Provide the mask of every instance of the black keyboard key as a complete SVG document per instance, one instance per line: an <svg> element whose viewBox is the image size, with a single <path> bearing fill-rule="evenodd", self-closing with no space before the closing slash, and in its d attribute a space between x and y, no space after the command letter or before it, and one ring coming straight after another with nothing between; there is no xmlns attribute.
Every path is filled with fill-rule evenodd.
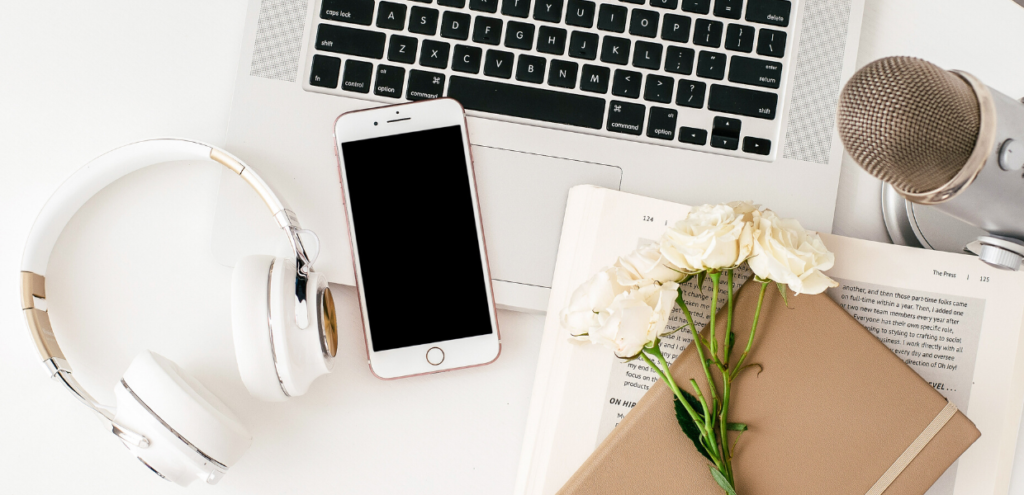
<svg viewBox="0 0 1024 495"><path fill-rule="evenodd" d="M725 48L729 50L738 51L749 53L752 51L753 47L755 29L750 26L735 24L730 24L726 31Z"/></svg>
<svg viewBox="0 0 1024 495"><path fill-rule="evenodd" d="M382 28L396 30L403 30L405 27L405 21L407 10L407 5L389 2L379 2L376 26Z"/></svg>
<svg viewBox="0 0 1024 495"><path fill-rule="evenodd" d="M610 104L607 126L607 130L615 132L636 135L640 135L642 131L645 111L644 105L617 101L612 100Z"/></svg>
<svg viewBox="0 0 1024 495"><path fill-rule="evenodd" d="M684 43L688 42L691 23L691 18L687 16L683 16L672 14L665 14L661 32L661 36L664 40Z"/></svg>
<svg viewBox="0 0 1024 495"><path fill-rule="evenodd" d="M659 19L660 15L658 12L639 9L634 9L631 16L629 33L633 35L638 36L653 38L657 36Z"/></svg>
<svg viewBox="0 0 1024 495"><path fill-rule="evenodd" d="M715 7L714 16L732 19L740 19L741 15L743 0L715 0Z"/></svg>
<svg viewBox="0 0 1024 495"><path fill-rule="evenodd" d="M620 69L617 69L614 74L612 86L612 94L616 96L632 98L639 98L640 94L642 79L642 74L638 72Z"/></svg>
<svg viewBox="0 0 1024 495"><path fill-rule="evenodd" d="M565 52L565 48L568 32L564 29L546 26L541 26L538 31L537 51L550 54L561 55Z"/></svg>
<svg viewBox="0 0 1024 495"><path fill-rule="evenodd" d="M630 40L628 39L609 36L604 36L601 54L601 61L608 63L612 63L621 65L625 65L629 62L630 44Z"/></svg>
<svg viewBox="0 0 1024 495"><path fill-rule="evenodd" d="M442 15L441 30L441 37L460 40L467 40L469 36L471 18L469 14L450 12L446 12Z"/></svg>
<svg viewBox="0 0 1024 495"><path fill-rule="evenodd" d="M778 0L748 0L747 12L745 18L747 21L785 27L789 24L791 8L792 5L790 1Z"/></svg>
<svg viewBox="0 0 1024 495"><path fill-rule="evenodd" d="M778 89L780 85L782 73L782 64L778 62L755 59L738 56L733 56L730 66L728 78L730 82L734 82L776 89Z"/></svg>
<svg viewBox="0 0 1024 495"><path fill-rule="evenodd" d="M710 12L711 0L682 0L682 10L689 12L701 14L707 14Z"/></svg>
<svg viewBox="0 0 1024 495"><path fill-rule="evenodd" d="M638 5L642 5L646 2L643 0L619 0L626 3L636 4Z"/></svg>
<svg viewBox="0 0 1024 495"><path fill-rule="evenodd" d="M725 75L726 59L726 55L719 53L705 51L701 51L698 57L696 74L700 77L719 80L723 79Z"/></svg>
<svg viewBox="0 0 1024 495"><path fill-rule="evenodd" d="M647 76L644 93L644 100L663 103L671 103L674 81L671 77L651 74Z"/></svg>
<svg viewBox="0 0 1024 495"><path fill-rule="evenodd" d="M341 61L339 58L320 55L314 55L311 67L309 85L335 89L338 84L341 65Z"/></svg>
<svg viewBox="0 0 1024 495"><path fill-rule="evenodd" d="M325 51L378 59L383 57L386 38L385 33L350 28L326 24L320 24L317 31L316 48Z"/></svg>
<svg viewBox="0 0 1024 495"><path fill-rule="evenodd" d="M678 7L678 0L650 0L650 5L653 7L674 10Z"/></svg>
<svg viewBox="0 0 1024 495"><path fill-rule="evenodd" d="M594 17L596 9L596 3L591 1L579 0L569 0L565 19L565 23L569 25L589 28L593 27Z"/></svg>
<svg viewBox="0 0 1024 495"><path fill-rule="evenodd" d="M428 8L417 6L413 6L410 12L410 22L408 30L413 33L429 35L431 36L435 35L439 18L439 12L435 9Z"/></svg>
<svg viewBox="0 0 1024 495"><path fill-rule="evenodd" d="M437 0L438 5L459 8L464 8L466 4L466 0Z"/></svg>
<svg viewBox="0 0 1024 495"><path fill-rule="evenodd" d="M516 80L520 81L541 84L544 80L546 62L545 58L528 55L520 55L516 73Z"/></svg>
<svg viewBox="0 0 1024 495"><path fill-rule="evenodd" d="M537 20L557 23L561 21L563 7L565 0L537 0L536 5L535 3L533 17Z"/></svg>
<svg viewBox="0 0 1024 495"><path fill-rule="evenodd" d="M694 26L693 44L715 48L720 47L723 28L723 23L718 21L713 21L705 19L697 19Z"/></svg>
<svg viewBox="0 0 1024 495"><path fill-rule="evenodd" d="M626 7L604 3L599 7L597 27L601 30L619 33L623 33L625 30L628 12Z"/></svg>
<svg viewBox="0 0 1024 495"><path fill-rule="evenodd" d="M743 139L742 150L747 153L762 155L769 155L771 150L771 141L767 139L762 139L748 136Z"/></svg>
<svg viewBox="0 0 1024 495"><path fill-rule="evenodd" d="M477 43L494 45L498 45L501 39L502 25L502 20L483 16L477 16L475 22L473 30L473 41Z"/></svg>
<svg viewBox="0 0 1024 495"><path fill-rule="evenodd" d="M722 117L714 117L711 138L711 147L734 150L738 148L741 125L741 121L737 119Z"/></svg>
<svg viewBox="0 0 1024 495"><path fill-rule="evenodd" d="M575 87L579 64L573 62L558 60L551 60L550 69L548 79L548 85L571 89Z"/></svg>
<svg viewBox="0 0 1024 495"><path fill-rule="evenodd" d="M462 72L471 73L475 74L479 71L482 59L482 49L474 46L456 45L453 52L452 70Z"/></svg>
<svg viewBox="0 0 1024 495"><path fill-rule="evenodd" d="M420 57L420 65L428 67L443 69L447 68L450 48L450 44L432 40L423 40L422 49Z"/></svg>
<svg viewBox="0 0 1024 495"><path fill-rule="evenodd" d="M448 96L455 98L467 109L541 121L595 129L601 129L606 102L600 98L490 81L473 79L452 75L448 90Z"/></svg>
<svg viewBox="0 0 1024 495"><path fill-rule="evenodd" d="M371 85L371 79L373 71L373 63L350 59L346 61L342 81L342 90L363 93L369 93Z"/></svg>
<svg viewBox="0 0 1024 495"><path fill-rule="evenodd" d="M391 38L388 53L388 60L390 61L410 64L415 63L418 45L418 41L416 38L398 35L392 35Z"/></svg>
<svg viewBox="0 0 1024 495"><path fill-rule="evenodd" d="M669 46L666 51L665 70L669 72L688 75L692 73L693 65L695 54L693 49L675 46Z"/></svg>
<svg viewBox="0 0 1024 495"><path fill-rule="evenodd" d="M599 37L597 34L575 31L570 35L569 46L569 54L571 57L589 60L597 59Z"/></svg>
<svg viewBox="0 0 1024 495"><path fill-rule="evenodd" d="M514 53L496 50L488 50L486 56L484 64L484 75L506 79L510 79L512 75L514 60Z"/></svg>
<svg viewBox="0 0 1024 495"><path fill-rule="evenodd" d="M501 9L502 15L514 17L525 18L529 16L531 0L502 0L502 5Z"/></svg>
<svg viewBox="0 0 1024 495"><path fill-rule="evenodd" d="M636 41L632 64L635 67L657 70L661 68L661 61L663 50L662 44L642 41Z"/></svg>
<svg viewBox="0 0 1024 495"><path fill-rule="evenodd" d="M442 97L443 93L445 78L444 74L412 69L410 72L407 93L407 99L414 100L436 99Z"/></svg>
<svg viewBox="0 0 1024 495"><path fill-rule="evenodd" d="M703 129L688 127L680 127L679 132L679 141L685 143L703 146L707 141L707 131Z"/></svg>
<svg viewBox="0 0 1024 495"><path fill-rule="evenodd" d="M374 7L374 0L323 0L320 16L323 19L369 26L372 22L372 15Z"/></svg>
<svg viewBox="0 0 1024 495"><path fill-rule="evenodd" d="M706 84L703 82L691 80L680 79L677 84L676 99L676 105L695 108L703 108L706 89Z"/></svg>
<svg viewBox="0 0 1024 495"><path fill-rule="evenodd" d="M760 55L780 58L784 56L787 36L787 32L765 29L761 29L758 37L757 52Z"/></svg>
<svg viewBox="0 0 1024 495"><path fill-rule="evenodd" d="M535 30L535 25L514 21L509 21L507 25L507 30L504 43L506 47L528 50L532 49Z"/></svg>
<svg viewBox="0 0 1024 495"><path fill-rule="evenodd" d="M675 130L677 110L658 107L651 107L649 115L647 130L647 136L653 138L667 140L673 140L675 136Z"/></svg>
<svg viewBox="0 0 1024 495"><path fill-rule="evenodd" d="M469 0L469 8L472 10L484 12L489 13L497 13L497 5L499 0Z"/></svg>
<svg viewBox="0 0 1024 495"><path fill-rule="evenodd" d="M775 116L778 99L778 94L734 87L712 84L708 101L708 108L714 111L773 120Z"/></svg>
<svg viewBox="0 0 1024 495"><path fill-rule="evenodd" d="M580 85L580 89L584 91L599 93L603 94L608 92L610 73L610 68L585 64L582 69Z"/></svg>
<svg viewBox="0 0 1024 495"><path fill-rule="evenodd" d="M374 95L383 96L394 98L400 98L403 93L403 89L405 69L381 64L377 67L374 85Z"/></svg>

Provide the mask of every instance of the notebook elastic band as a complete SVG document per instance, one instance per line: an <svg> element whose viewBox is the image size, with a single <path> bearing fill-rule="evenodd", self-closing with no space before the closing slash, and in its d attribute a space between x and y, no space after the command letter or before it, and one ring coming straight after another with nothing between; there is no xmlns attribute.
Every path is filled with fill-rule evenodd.
<svg viewBox="0 0 1024 495"><path fill-rule="evenodd" d="M889 468L867 492L867 495L881 495L930 441L956 413L958 409L954 403L948 401L947 404Z"/></svg>

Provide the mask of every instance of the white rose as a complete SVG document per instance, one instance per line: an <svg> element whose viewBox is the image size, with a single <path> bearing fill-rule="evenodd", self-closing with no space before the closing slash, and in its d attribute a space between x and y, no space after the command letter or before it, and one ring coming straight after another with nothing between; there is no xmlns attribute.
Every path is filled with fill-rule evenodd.
<svg viewBox="0 0 1024 495"><path fill-rule="evenodd" d="M654 243L643 246L626 256L619 258L616 265L626 269L635 280L646 279L651 279L661 282L677 281L683 278L686 274L684 270L670 261L661 254L658 244Z"/></svg>
<svg viewBox="0 0 1024 495"><path fill-rule="evenodd" d="M627 271L620 267L611 266L598 272L574 291L567 307L562 310L560 317L562 325L569 330L572 335L578 337L588 334L593 328L600 327L606 318L608 309L615 297L628 290L632 285L632 277Z"/></svg>
<svg viewBox="0 0 1024 495"><path fill-rule="evenodd" d="M765 210L759 217L755 228L756 234L753 247L753 255L748 262L751 269L758 277L765 278L788 285L796 294L818 294L830 287L837 287L837 283L821 272L832 267L834 263L834 254L827 249L817 233L805 230L795 219L781 219L773 211Z"/></svg>
<svg viewBox="0 0 1024 495"><path fill-rule="evenodd" d="M691 210L685 218L678 222L663 235L660 244L660 251L669 261L689 272L710 269L730 268L742 263L752 253L754 219L759 215L758 207L749 202L734 202L726 204L700 206Z"/></svg>
<svg viewBox="0 0 1024 495"><path fill-rule="evenodd" d="M662 284L654 283L635 288L618 295L607 309L607 315L600 327L592 330L589 335L590 342L604 345L613 351L618 358L631 358L637 356L644 348L652 343L660 336L671 332L666 330L669 315L675 304L678 284L671 282Z"/></svg>

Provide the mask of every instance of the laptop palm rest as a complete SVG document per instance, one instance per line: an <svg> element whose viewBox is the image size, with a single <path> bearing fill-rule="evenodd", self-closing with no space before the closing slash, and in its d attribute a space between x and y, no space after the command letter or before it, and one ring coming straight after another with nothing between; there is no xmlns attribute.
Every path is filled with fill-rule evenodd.
<svg viewBox="0 0 1024 495"><path fill-rule="evenodd" d="M541 312L546 308L568 191L574 185L591 184L618 190L622 179L622 170L617 167L474 145L472 150L483 219L489 260L497 304L504 309ZM256 195L232 173L226 171L222 176L213 230L212 249L217 262L232 267L240 257L251 254L284 254L288 252L285 239ZM325 273L331 282L352 284L351 264L334 259ZM337 214L296 212L305 227L318 232L326 227L316 225L318 219L341 216L340 205ZM333 247L326 242L321 249L332 251L349 256L349 246ZM347 235L321 235L321 239L347 240ZM327 228L345 228L344 223L331 221ZM414 215L412 210L403 214Z"/></svg>

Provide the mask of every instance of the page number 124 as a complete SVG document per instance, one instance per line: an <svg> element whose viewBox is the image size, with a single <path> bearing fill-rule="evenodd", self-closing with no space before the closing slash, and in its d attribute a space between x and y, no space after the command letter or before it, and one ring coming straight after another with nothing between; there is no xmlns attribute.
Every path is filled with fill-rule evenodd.
<svg viewBox="0 0 1024 495"><path fill-rule="evenodd" d="M645 215L642 217L644 222L653 222L654 218L651 216Z"/></svg>

